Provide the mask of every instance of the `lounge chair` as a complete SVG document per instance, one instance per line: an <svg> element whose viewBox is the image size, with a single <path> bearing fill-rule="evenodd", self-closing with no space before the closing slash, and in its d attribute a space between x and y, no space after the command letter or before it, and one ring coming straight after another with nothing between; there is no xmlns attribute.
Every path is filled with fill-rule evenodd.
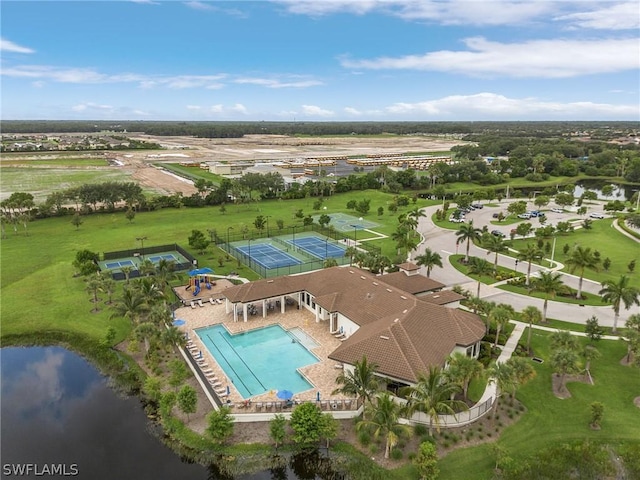
<svg viewBox="0 0 640 480"><path fill-rule="evenodd" d="M214 388L215 393L219 396L227 396L227 394L226 389L220 389Z"/></svg>
<svg viewBox="0 0 640 480"><path fill-rule="evenodd" d="M255 403L255 409L258 410L262 410L263 406L263 403L262 402L259 402Z"/></svg>
<svg viewBox="0 0 640 480"><path fill-rule="evenodd" d="M218 304L222 304L224 303L223 299L219 298L218 300L217 298L217 302Z"/></svg>
<svg viewBox="0 0 640 480"><path fill-rule="evenodd" d="M347 400L344 400L344 405L345 409L350 409L351 407L351 402L353 402L349 399L345 399Z"/></svg>
<svg viewBox="0 0 640 480"><path fill-rule="evenodd" d="M222 385L222 383L216 380L209 380L208 383L215 388L221 387Z"/></svg>
<svg viewBox="0 0 640 480"><path fill-rule="evenodd" d="M201 299L200 298L197 302L200 307L204 307L204 305Z"/></svg>
<svg viewBox="0 0 640 480"><path fill-rule="evenodd" d="M196 307L195 301L194 303L192 300L190 304L192 309L195 309Z"/></svg>
<svg viewBox="0 0 640 480"><path fill-rule="evenodd" d="M215 374L215 372L210 368L201 369L201 371L206 375L211 374Z"/></svg>
<svg viewBox="0 0 640 480"><path fill-rule="evenodd" d="M215 305L217 302L211 297L209 300L210 304Z"/></svg>

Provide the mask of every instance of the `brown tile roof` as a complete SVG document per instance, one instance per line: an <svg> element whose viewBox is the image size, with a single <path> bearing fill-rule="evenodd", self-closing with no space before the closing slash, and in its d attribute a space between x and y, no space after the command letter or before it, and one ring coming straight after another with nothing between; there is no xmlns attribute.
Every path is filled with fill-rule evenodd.
<svg viewBox="0 0 640 480"><path fill-rule="evenodd" d="M331 359L349 364L353 364L364 356L370 361L378 365L378 373L410 382L417 381L418 374L427 370L429 365L442 365L457 345L468 346L478 341L484 336L485 330L484 324L477 315L420 301L412 310L395 318L384 318L372 324L360 328L329 355Z"/></svg>
<svg viewBox="0 0 640 480"><path fill-rule="evenodd" d="M357 324L360 328L338 347L329 357L337 361L353 364L364 356L377 364L379 373L414 383L418 374L434 364L442 365L456 345L467 346L479 341L485 334L484 324L477 315L446 307L418 298L387 281L392 275L376 276L355 267L334 267L299 275L260 280L226 289L222 292L231 302L250 302L305 291L314 296L316 304L330 312L339 312ZM414 275L429 281L430 285L441 284L425 277ZM398 273L409 280L413 277ZM439 292L445 297L450 293Z"/></svg>
<svg viewBox="0 0 640 480"><path fill-rule="evenodd" d="M445 287L445 285L439 282L421 275L408 275L403 272L394 272L380 277L384 282L408 293L415 294L441 289Z"/></svg>
<svg viewBox="0 0 640 480"><path fill-rule="evenodd" d="M398 265L398 266L401 270L412 271L419 270L419 266L411 262L407 262L403 263Z"/></svg>
<svg viewBox="0 0 640 480"><path fill-rule="evenodd" d="M440 291L431 293L426 295L420 296L420 299L429 303L440 305L444 305L458 301L463 300L464 296L455 292L451 290L442 290Z"/></svg>

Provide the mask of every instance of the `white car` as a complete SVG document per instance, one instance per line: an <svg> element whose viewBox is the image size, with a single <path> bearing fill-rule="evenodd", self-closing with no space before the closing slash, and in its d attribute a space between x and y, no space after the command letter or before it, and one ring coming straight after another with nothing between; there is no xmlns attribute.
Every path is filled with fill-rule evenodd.
<svg viewBox="0 0 640 480"><path fill-rule="evenodd" d="M560 208L553 208L552 207L551 212L558 213L564 213L564 210Z"/></svg>
<svg viewBox="0 0 640 480"><path fill-rule="evenodd" d="M589 216L590 218L599 219L604 219L605 217L605 215L601 213L597 212L592 212L594 213L590 213Z"/></svg>
<svg viewBox="0 0 640 480"><path fill-rule="evenodd" d="M529 213L525 213L518 215L518 218L525 219L529 219L531 218L531 214Z"/></svg>

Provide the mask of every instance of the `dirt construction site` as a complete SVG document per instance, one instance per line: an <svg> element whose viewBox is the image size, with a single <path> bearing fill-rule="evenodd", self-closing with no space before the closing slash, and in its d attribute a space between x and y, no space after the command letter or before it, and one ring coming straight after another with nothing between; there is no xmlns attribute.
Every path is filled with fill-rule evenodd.
<svg viewBox="0 0 640 480"><path fill-rule="evenodd" d="M131 133L130 138L159 144L163 148L159 150L113 150L101 152L67 152L17 153L1 156L0 167L39 169L51 169L51 174L60 169L59 162L64 158L105 160L104 166L84 166L80 163L76 166L65 166L63 171L78 170L94 171L105 177L117 174L120 180L134 180L144 189L166 195L178 193L188 196L196 192L191 182L160 168L163 163L238 162L263 162L321 157L337 157L361 155L383 155L432 152L436 153L448 152L450 148L465 142L449 137L408 136L372 137L296 137L273 135L247 135L242 138L232 139L182 137L174 136L155 136ZM4 193L13 191L12 185L2 185ZM46 160L52 160L48 166ZM26 187L21 191L30 191ZM65 188L65 184L57 188ZM38 191L42 195L47 192Z"/></svg>

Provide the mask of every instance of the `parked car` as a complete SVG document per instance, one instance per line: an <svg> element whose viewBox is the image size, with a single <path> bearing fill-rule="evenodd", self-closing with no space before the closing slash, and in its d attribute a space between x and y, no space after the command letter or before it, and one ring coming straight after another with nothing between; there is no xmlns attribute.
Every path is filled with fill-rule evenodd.
<svg viewBox="0 0 640 480"><path fill-rule="evenodd" d="M561 208L553 208L552 207L551 212L558 213L564 213L564 210Z"/></svg>
<svg viewBox="0 0 640 480"><path fill-rule="evenodd" d="M593 212L589 214L590 219L591 218L598 219L604 219L605 217L605 215L601 213L597 212Z"/></svg>
<svg viewBox="0 0 640 480"><path fill-rule="evenodd" d="M472 204L471 206L476 209L483 209L484 206L481 204Z"/></svg>
<svg viewBox="0 0 640 480"><path fill-rule="evenodd" d="M457 217L453 215L452 214L449 218L449 221L453 223L462 223L464 222L464 218Z"/></svg>
<svg viewBox="0 0 640 480"><path fill-rule="evenodd" d="M518 215L518 218L525 219L529 219L531 218L531 214L529 213L525 213Z"/></svg>
<svg viewBox="0 0 640 480"><path fill-rule="evenodd" d="M493 230L492 229L491 234L498 237L505 237L505 234L498 230Z"/></svg>
<svg viewBox="0 0 640 480"><path fill-rule="evenodd" d="M531 215L531 217L535 218L545 216L545 214L544 213L537 210L533 210L535 211L531 211L527 212Z"/></svg>
<svg viewBox="0 0 640 480"><path fill-rule="evenodd" d="M492 216L492 218L499 218L499 213L493 213Z"/></svg>

